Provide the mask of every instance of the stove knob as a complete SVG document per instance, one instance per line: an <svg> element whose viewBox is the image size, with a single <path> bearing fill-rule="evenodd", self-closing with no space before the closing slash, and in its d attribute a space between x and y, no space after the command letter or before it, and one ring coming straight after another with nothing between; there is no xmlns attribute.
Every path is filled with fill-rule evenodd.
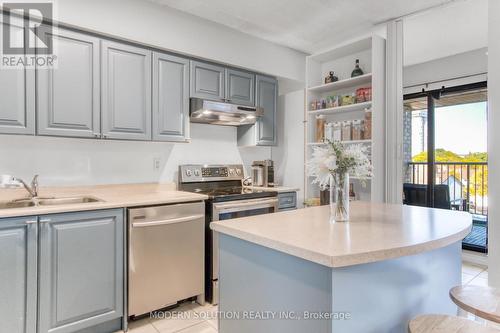
<svg viewBox="0 0 500 333"><path fill-rule="evenodd" d="M186 170L186 174L189 178L192 174L192 171L189 169Z"/></svg>
<svg viewBox="0 0 500 333"><path fill-rule="evenodd" d="M241 174L241 169L236 169L236 173L239 177Z"/></svg>
<svg viewBox="0 0 500 333"><path fill-rule="evenodd" d="M229 169L229 175L233 176L235 172L234 169Z"/></svg>
<svg viewBox="0 0 500 333"><path fill-rule="evenodd" d="M194 175L198 177L200 174L199 170L196 169L194 172Z"/></svg>

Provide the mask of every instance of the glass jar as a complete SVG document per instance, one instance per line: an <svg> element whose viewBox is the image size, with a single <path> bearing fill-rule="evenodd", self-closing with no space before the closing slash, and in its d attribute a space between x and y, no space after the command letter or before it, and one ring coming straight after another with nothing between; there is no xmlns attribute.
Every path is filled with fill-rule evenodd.
<svg viewBox="0 0 500 333"><path fill-rule="evenodd" d="M325 117L324 115L320 115L316 117L316 142L320 143L323 142L324 142L325 136L325 121L326 123Z"/></svg>
<svg viewBox="0 0 500 333"><path fill-rule="evenodd" d="M373 110L370 109L366 110L364 115L364 119L363 124L364 122L363 135L363 139L368 140L372 139L372 111Z"/></svg>
<svg viewBox="0 0 500 333"><path fill-rule="evenodd" d="M345 121L343 122L342 123L342 136L341 140L344 141L348 141L352 140L352 128L351 121Z"/></svg>
<svg viewBox="0 0 500 333"><path fill-rule="evenodd" d="M352 125L352 140L362 140L362 131L363 133L362 127L361 120L353 120Z"/></svg>

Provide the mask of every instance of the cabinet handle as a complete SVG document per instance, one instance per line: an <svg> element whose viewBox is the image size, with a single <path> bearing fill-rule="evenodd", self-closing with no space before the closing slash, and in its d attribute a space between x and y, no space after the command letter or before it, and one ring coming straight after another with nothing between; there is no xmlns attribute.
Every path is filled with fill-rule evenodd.
<svg viewBox="0 0 500 333"><path fill-rule="evenodd" d="M37 222L36 218L35 220L29 220L25 221L26 226L27 225L34 224L38 223Z"/></svg>
<svg viewBox="0 0 500 333"><path fill-rule="evenodd" d="M47 218L44 218L39 220L41 224L42 223L47 223L51 222L51 219Z"/></svg>

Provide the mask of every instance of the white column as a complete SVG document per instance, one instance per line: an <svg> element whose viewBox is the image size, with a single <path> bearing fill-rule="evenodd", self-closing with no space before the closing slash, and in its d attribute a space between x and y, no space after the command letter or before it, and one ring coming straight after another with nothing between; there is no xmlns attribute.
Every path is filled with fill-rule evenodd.
<svg viewBox="0 0 500 333"><path fill-rule="evenodd" d="M500 21L500 1L496 0L489 0L489 29L488 52L488 160L489 165L488 170L488 205L489 227L488 232L489 240L488 245L489 249L489 284L496 287L500 287L500 180L500 113Z"/></svg>
<svg viewBox="0 0 500 333"><path fill-rule="evenodd" d="M403 169L403 65L403 24L402 20L395 20L387 24L387 40L386 53L387 64L386 68L387 72L386 95L387 93L386 104L387 105L386 116L386 202L391 203L402 203Z"/></svg>

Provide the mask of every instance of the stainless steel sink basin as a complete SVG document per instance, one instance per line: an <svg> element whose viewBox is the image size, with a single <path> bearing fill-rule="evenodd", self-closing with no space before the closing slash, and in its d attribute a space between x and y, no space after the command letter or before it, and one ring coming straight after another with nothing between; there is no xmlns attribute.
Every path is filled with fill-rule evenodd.
<svg viewBox="0 0 500 333"><path fill-rule="evenodd" d="M75 204L86 203L100 202L103 200L98 199L98 198L86 196L82 196L84 197L68 197L58 198L42 199L37 201L38 205L42 206L51 205Z"/></svg>
<svg viewBox="0 0 500 333"><path fill-rule="evenodd" d="M71 197L49 198L41 198L25 199L21 199L10 201L6 201L0 202L0 209L19 208L38 206L62 205L67 204L80 204L87 203L102 202L102 200L94 197L86 196L80 196L76 197Z"/></svg>
<svg viewBox="0 0 500 333"><path fill-rule="evenodd" d="M36 204L34 201L30 200L20 200L16 201L6 201L0 202L0 209L6 209L30 207L35 206Z"/></svg>

